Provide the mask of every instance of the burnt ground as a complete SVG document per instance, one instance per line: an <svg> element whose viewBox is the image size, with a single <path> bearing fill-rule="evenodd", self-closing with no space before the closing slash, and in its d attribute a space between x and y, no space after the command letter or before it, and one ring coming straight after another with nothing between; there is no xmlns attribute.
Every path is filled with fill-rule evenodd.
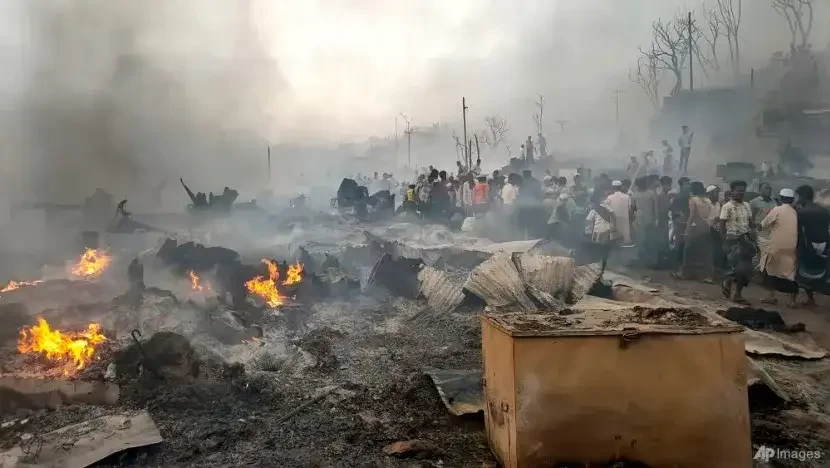
<svg viewBox="0 0 830 468"><path fill-rule="evenodd" d="M345 297L286 308L281 314L268 316L261 344L252 354L236 356L245 366L228 366L211 350L194 341L192 348L174 339L173 353L167 340L156 346L145 342L165 377L161 379L145 368L138 377L135 349L126 348L118 370L123 395L118 407L71 406L48 410L22 411L16 416L27 423L0 430L0 450L18 443L21 433L43 434L59 427L130 408L147 408L165 440L158 447L136 449L107 459L97 466L292 466L395 467L424 466L477 467L495 462L486 444L482 416L454 417L444 407L424 368L476 369L481 367L480 332L476 309L465 309L440 316L426 307L426 302L397 298L384 290L352 291ZM812 362L759 359L795 401L785 405L753 407L752 416L753 445L830 450L830 366L826 360ZM830 349L830 329L827 298L819 297L820 307L811 310L776 307L788 324L802 321L819 345ZM635 279L651 278L656 286L662 285L685 297L719 298L719 286L673 279L665 272L645 271L632 274ZM400 459L385 455L382 449L391 442L420 438L436 447L426 459ZM759 287L747 289L747 298L757 304L763 293ZM784 463L776 466L810 466Z"/></svg>
<svg viewBox="0 0 830 468"><path fill-rule="evenodd" d="M0 447L14 446L22 432L41 434L62 426L126 408L147 408L165 440L159 447L134 450L105 460L98 466L353 466L382 467L425 466L481 466L483 462L494 462L486 443L482 416L454 417L444 406L423 368L480 368L480 330L476 310L468 309L438 317L421 302L395 298L383 291L373 291L354 299L314 304L287 320L279 316L274 319L275 329L264 336L261 350L248 359L244 373L241 365L230 366L194 344L200 362L195 370L188 347L175 341L151 339L143 343L159 372L145 370L136 378L135 349L129 347L114 356L122 386L119 407L109 408L77 406L17 414L18 418L29 418L25 425L0 431ZM391 442L420 438L436 447L426 460L400 459L384 455L383 448ZM327 395L292 415L301 406L327 390ZM170 347L178 349L185 359L171 358ZM288 342L287 348L269 346L271 341Z"/></svg>

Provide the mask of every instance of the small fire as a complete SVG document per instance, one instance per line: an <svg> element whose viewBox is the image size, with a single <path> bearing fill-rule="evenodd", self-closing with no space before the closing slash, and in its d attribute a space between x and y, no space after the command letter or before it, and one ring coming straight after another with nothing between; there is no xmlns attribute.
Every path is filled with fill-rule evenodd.
<svg viewBox="0 0 830 468"><path fill-rule="evenodd" d="M43 282L42 280L26 281L17 281L11 280L7 286L0 290L0 292L8 292L16 290L22 288L20 287L34 286Z"/></svg>
<svg viewBox="0 0 830 468"><path fill-rule="evenodd" d="M92 360L97 346L106 341L106 337L101 333L101 325L93 323L88 325L86 331L76 332L63 332L52 329L45 319L39 318L36 325L28 329L21 330L18 342L17 349L21 354L32 353L41 353L50 361L64 365L64 375L69 376L75 371L85 368Z"/></svg>
<svg viewBox="0 0 830 468"><path fill-rule="evenodd" d="M260 297L265 300L269 307L277 307L283 304L284 298L280 293L277 287L279 276L279 272L277 263L268 259L264 259L261 261L267 265L269 277L267 278L259 275L250 280L245 283L248 291Z"/></svg>
<svg viewBox="0 0 830 468"><path fill-rule="evenodd" d="M203 283L201 278L194 270L189 270L188 273L191 283L191 288L193 291L197 291L201 292L206 291L210 291L211 289L210 285L206 282Z"/></svg>
<svg viewBox="0 0 830 468"><path fill-rule="evenodd" d="M296 284L302 281L302 277L304 270L303 265L298 261L295 265L290 265L287 267L286 278L282 284L285 285L291 285Z"/></svg>
<svg viewBox="0 0 830 468"><path fill-rule="evenodd" d="M86 279L92 279L97 277L110 265L112 258L106 252L93 249L87 249L81 256L79 260L72 269L72 273L76 276Z"/></svg>

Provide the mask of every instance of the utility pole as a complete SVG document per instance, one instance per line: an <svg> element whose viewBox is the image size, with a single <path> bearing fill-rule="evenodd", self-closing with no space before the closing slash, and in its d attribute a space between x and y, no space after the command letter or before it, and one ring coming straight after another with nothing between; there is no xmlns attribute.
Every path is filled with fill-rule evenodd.
<svg viewBox="0 0 830 468"><path fill-rule="evenodd" d="M395 154L394 152L395 158L395 165L398 164L398 117L396 117L395 120Z"/></svg>
<svg viewBox="0 0 830 468"><path fill-rule="evenodd" d="M411 136L412 132L411 123L411 119L405 114L401 112L401 116L405 123L405 127L404 132L406 134L407 138L408 164L406 165L411 169ZM396 132L397 135L397 129Z"/></svg>
<svg viewBox="0 0 830 468"><path fill-rule="evenodd" d="M688 13L688 22L687 26L688 42L689 64L689 71L690 91L694 91L693 61L694 52L693 48L692 31L692 13L690 10Z"/></svg>
<svg viewBox="0 0 830 468"><path fill-rule="evenodd" d="M560 125L560 130L563 134L564 132L565 124L569 122L569 120L559 120L555 121Z"/></svg>
<svg viewBox="0 0 830 468"><path fill-rule="evenodd" d="M463 136L465 144L465 156L464 154L465 161L465 165L470 169L470 154L468 150L467 141L466 112L468 108L466 105L466 98L462 96L462 107L463 129Z"/></svg>
<svg viewBox="0 0 830 468"><path fill-rule="evenodd" d="M622 89L617 88L612 91L614 95L613 99L615 103L615 121L617 126L619 126L619 94L622 93Z"/></svg>
<svg viewBox="0 0 830 468"><path fill-rule="evenodd" d="M272 174L271 165L271 149L270 144L268 144L267 149L267 162L268 178L269 190L271 187L271 178Z"/></svg>

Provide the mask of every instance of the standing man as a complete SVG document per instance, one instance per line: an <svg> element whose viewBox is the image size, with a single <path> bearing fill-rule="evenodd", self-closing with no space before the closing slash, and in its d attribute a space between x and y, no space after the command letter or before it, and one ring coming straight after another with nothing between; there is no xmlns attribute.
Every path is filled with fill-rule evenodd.
<svg viewBox="0 0 830 468"><path fill-rule="evenodd" d="M767 241L760 245L760 256L758 270L763 275L764 285L769 290L769 297L760 301L769 304L776 304L775 291L784 292L790 296L790 307L794 307L799 287L795 281L796 271L796 251L798 236L798 216L792 205L795 195L792 189L784 189L780 190L781 205L772 209L760 224L761 231L765 232Z"/></svg>
<svg viewBox="0 0 830 468"><path fill-rule="evenodd" d="M671 212L672 195L671 192L673 181L671 177L663 175L659 180L660 187L656 197L656 210L655 214L656 218L655 249L658 254L658 265L664 266L670 253L669 242L669 223Z"/></svg>
<svg viewBox="0 0 830 468"><path fill-rule="evenodd" d="M670 145L666 139L662 140L663 150L662 148L663 156L663 176L669 176L673 173L674 161L674 151L671 145Z"/></svg>
<svg viewBox="0 0 830 468"><path fill-rule="evenodd" d="M540 157L540 158L544 158L547 156L546 147L546 140L542 133L538 133L538 141L537 139Z"/></svg>
<svg viewBox="0 0 830 468"><path fill-rule="evenodd" d="M686 124L681 127L682 133L678 140L679 147L681 152L680 157L679 172L685 175L687 171L688 161L690 156L693 136L695 132L690 132L689 128Z"/></svg>
<svg viewBox="0 0 830 468"><path fill-rule="evenodd" d="M830 253L830 211L814 202L814 189L808 185L801 185L794 191L797 196L798 234L797 261L798 265L797 278L799 286L805 289L808 297L806 306L815 306L814 289L826 289L828 278L828 253Z"/></svg>
<svg viewBox="0 0 830 468"><path fill-rule="evenodd" d="M759 186L760 195L749 202L752 213L752 221L755 226L759 226L763 220L777 205L776 201L771 196L772 190L771 185L767 182L762 182Z"/></svg>
<svg viewBox="0 0 830 468"><path fill-rule="evenodd" d="M632 197L636 212L635 222L636 244L638 248L638 253L639 261L645 266L654 268L657 265L659 252L655 248L655 243L657 240L657 218L656 214L657 204L657 194L653 187L648 187L648 179L645 177L641 177L635 180L635 186L637 189Z"/></svg>
<svg viewBox="0 0 830 468"><path fill-rule="evenodd" d="M728 263L730 270L725 276L721 284L723 294L728 299L740 304L749 303L742 296L742 290L749 284L753 269L752 261L755 253L755 248L751 208L744 200L747 183L741 180L730 183L731 199L723 206L720 216L720 231L723 236ZM732 294L734 286L734 297Z"/></svg>
<svg viewBox="0 0 830 468"><path fill-rule="evenodd" d="M533 164L534 160L534 156L535 148L530 135L529 135L525 143L526 158L525 158L528 165Z"/></svg>
<svg viewBox="0 0 830 468"><path fill-rule="evenodd" d="M720 188L715 185L711 185L706 189L708 197L712 204L711 211L709 217L709 221L711 228L711 237L713 257L713 264L716 270L723 270L725 263L725 254L723 248L723 243L719 232L720 224L719 220L722 207L720 200Z"/></svg>
<svg viewBox="0 0 830 468"><path fill-rule="evenodd" d="M623 185L621 181L617 180L612 182L613 193L609 195L606 201L611 211L614 215L616 223L616 228L622 239L622 245L630 245L632 241L631 234L630 216L633 208L631 198L627 193L623 192Z"/></svg>

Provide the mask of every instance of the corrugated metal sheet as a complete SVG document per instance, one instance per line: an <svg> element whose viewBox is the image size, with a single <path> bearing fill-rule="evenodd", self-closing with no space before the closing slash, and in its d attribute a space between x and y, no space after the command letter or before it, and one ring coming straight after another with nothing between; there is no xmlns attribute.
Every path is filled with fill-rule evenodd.
<svg viewBox="0 0 830 468"><path fill-rule="evenodd" d="M464 288L480 297L491 307L497 307L517 306L521 310L527 312L534 312L539 310L526 293L526 287L522 277L515 265L509 253L498 252L473 270L464 286Z"/></svg>
<svg viewBox="0 0 830 468"><path fill-rule="evenodd" d="M464 284L463 277L454 277L449 275L445 272L429 266L425 266L418 274L418 278L420 281L420 294L426 297L429 307L439 313L447 313L452 311L462 303L464 296L462 289Z"/></svg>

